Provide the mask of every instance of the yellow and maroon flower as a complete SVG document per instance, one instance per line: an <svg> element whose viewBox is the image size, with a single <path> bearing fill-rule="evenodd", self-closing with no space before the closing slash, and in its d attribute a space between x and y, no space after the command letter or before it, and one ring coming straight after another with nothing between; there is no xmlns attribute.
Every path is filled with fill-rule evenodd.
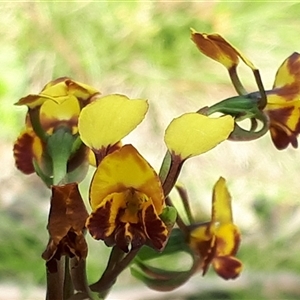
<svg viewBox="0 0 300 300"><path fill-rule="evenodd" d="M17 168L25 174L32 174L35 170L35 162L44 173L49 173L49 166L47 166L46 142L43 138L43 134L50 135L61 126L67 127L74 136L78 131L78 119L81 109L92 101L99 93L97 90L85 84L74 81L67 77L63 77L50 82L45 86L39 94L31 94L19 100L16 104L29 106L25 124L26 128L20 135L14 145L14 155ZM77 167L83 160L87 158L88 152L85 147L81 147L76 153L76 158L70 161L68 167L69 171Z"/></svg>
<svg viewBox="0 0 300 300"><path fill-rule="evenodd" d="M279 68L276 74L274 84L272 90L266 92L267 94L267 104L264 110L269 117L270 121L270 131L273 142L278 149L285 149L290 143L294 148L298 147L297 137L300 132L300 53L295 52L285 60Z"/></svg>
<svg viewBox="0 0 300 300"><path fill-rule="evenodd" d="M256 97L259 101L259 107L269 118L270 123L269 128L272 140L274 144L279 150L284 149L290 144L296 149L298 145L297 137L300 132L300 54L295 52L285 60L279 68L277 72L272 90L264 91L258 71L252 63L236 48L218 34L211 34L199 33L192 29L192 39L200 51L205 55L224 65L228 69L233 84L240 95ZM256 92L248 94L242 85L236 73L235 69L239 62L240 59L253 70L260 92Z"/></svg>
<svg viewBox="0 0 300 300"><path fill-rule="evenodd" d="M242 269L242 263L235 257L240 243L240 233L238 227L233 222L231 206L231 198L226 186L225 179L221 177L215 185L213 193L212 217L210 222L198 225L191 230L189 241L190 246L202 259L200 268L203 270L203 276L207 271L211 263L218 275L225 279L234 279L239 275Z"/></svg>
<svg viewBox="0 0 300 300"><path fill-rule="evenodd" d="M240 59L248 66L252 69L255 69L255 67L248 58L221 36L217 33L209 34L197 32L193 29L191 29L192 33L191 32L191 37L193 41L196 45L199 50L205 55L218 62L224 65L228 69L235 68L238 64Z"/></svg>
<svg viewBox="0 0 300 300"><path fill-rule="evenodd" d="M48 245L42 256L47 262L47 267L50 272L57 272L57 260L59 260L61 256L66 255L70 257L76 257L78 260L87 258L87 244L84 237L85 223L88 216L87 212L76 183L70 183L70 184L59 186L52 186L51 208L50 211L48 225L48 231L50 236Z"/></svg>
<svg viewBox="0 0 300 300"><path fill-rule="evenodd" d="M232 116L228 115L216 118L207 116L200 113L185 113L177 118L173 119L166 129L164 139L166 145L168 149L167 156L170 159L165 159L161 168L160 177L163 183L163 190L166 197L168 195L174 186L180 173L183 163L189 158L202 154L212 149L227 139L234 128L234 119Z"/></svg>
<svg viewBox="0 0 300 300"><path fill-rule="evenodd" d="M129 252L129 248L134 249L141 247L145 243L158 250L162 250L167 239L168 233L167 227L159 217L164 207L164 197L160 181L154 170L149 164L137 151L132 145L125 145L120 149L106 156L99 165L94 175L90 189L90 202L93 211L87 221L87 227L93 238L104 241L109 246L116 245L125 252Z"/></svg>

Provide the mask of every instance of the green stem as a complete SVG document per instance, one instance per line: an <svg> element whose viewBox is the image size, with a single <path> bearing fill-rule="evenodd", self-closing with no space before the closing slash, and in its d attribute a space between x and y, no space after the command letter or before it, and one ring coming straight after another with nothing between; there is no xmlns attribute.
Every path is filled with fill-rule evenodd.
<svg viewBox="0 0 300 300"><path fill-rule="evenodd" d="M165 197L167 197L174 186L177 180L181 170L182 166L184 162L181 158L181 157L176 155L172 155L171 159L171 163L167 174L165 179L163 183L163 190Z"/></svg>
<svg viewBox="0 0 300 300"><path fill-rule="evenodd" d="M67 163L70 153L72 137L69 133L64 131L63 129L59 129L59 130L49 137L47 143L47 149L52 159L53 179L52 184L55 185L63 184L63 180L66 174L67 168ZM47 300L59 300L68 298L74 294L71 277L70 278L69 261L69 257L63 255L57 262L57 272L53 273L49 273L47 270ZM63 143L65 136L67 139L67 144Z"/></svg>
<svg viewBox="0 0 300 300"><path fill-rule="evenodd" d="M124 258L125 254L119 247L115 246L114 246L110 254L110 255L107 266L103 274L105 276L106 273L110 273L115 267L117 263L118 263Z"/></svg>
<svg viewBox="0 0 300 300"><path fill-rule="evenodd" d="M227 71L229 71L229 75L233 85L236 91L239 95L247 95L248 93L245 89L240 80L237 74L237 70L236 66L234 66Z"/></svg>
<svg viewBox="0 0 300 300"><path fill-rule="evenodd" d="M86 260L81 258L78 262L76 257L70 259L70 271L73 284L75 290L89 299L94 299L90 289L88 285L86 270ZM73 297L69 298L72 299L72 298Z"/></svg>
<svg viewBox="0 0 300 300"><path fill-rule="evenodd" d="M46 300L63 300L63 292L64 272L64 259L63 257L59 260L57 260L57 272L50 273L47 267L46 267L47 287L46 296Z"/></svg>
<svg viewBox="0 0 300 300"><path fill-rule="evenodd" d="M171 153L168 151L167 150L163 160L159 173L159 177L162 183L164 182L168 174L170 168L171 162L172 156L171 158Z"/></svg>
<svg viewBox="0 0 300 300"><path fill-rule="evenodd" d="M65 272L64 276L63 293L63 299L65 300L69 298L74 294L74 290L72 280L70 273L69 258L68 256L65 256L65 266L64 270Z"/></svg>
<svg viewBox="0 0 300 300"><path fill-rule="evenodd" d="M261 97L260 101L259 102L259 107L260 109L264 109L267 104L267 99L266 94L261 78L260 74L258 69L254 70L253 71L256 82L258 86Z"/></svg>
<svg viewBox="0 0 300 300"><path fill-rule="evenodd" d="M98 292L100 297L104 299L107 294L109 293L110 289L114 284L116 282L117 278L123 270L127 268L138 252L139 248L137 249L131 249L129 253L121 260L117 263L115 265L110 271L106 271L98 281L90 286L91 290L95 292Z"/></svg>
<svg viewBox="0 0 300 300"><path fill-rule="evenodd" d="M182 219L179 213L177 212L176 222L181 231L186 235L184 236L188 236L189 232L189 229L188 228ZM169 196L168 198L167 196L166 200L165 200L167 205L170 206L175 207L172 202Z"/></svg>
<svg viewBox="0 0 300 300"><path fill-rule="evenodd" d="M114 246L111 251L107 265L105 270L99 280L90 286L91 290L96 291L100 291L98 292L105 290L107 294L108 293L110 288L114 283L115 282L108 282L104 284L108 287L103 287L103 281L105 281L105 278L109 278L109 277L111 273L119 262L123 259L125 254L121 249L116 246ZM100 296L105 297L104 293Z"/></svg>
<svg viewBox="0 0 300 300"><path fill-rule="evenodd" d="M192 224L195 222L192 213L188 196L186 189L182 186L176 185L175 186L178 192L188 218L189 223Z"/></svg>
<svg viewBox="0 0 300 300"><path fill-rule="evenodd" d="M237 141L249 141L257 139L261 137L266 134L269 130L269 119L267 115L262 112L256 114L256 118L262 122L263 124L262 128L258 131L254 132L255 131L248 131L242 128L236 123L235 124L233 132L230 135L228 139L230 140ZM253 128L257 129L255 127L255 126Z"/></svg>
<svg viewBox="0 0 300 300"><path fill-rule="evenodd" d="M32 127L37 136L43 141L47 141L48 135L44 130L41 125L40 120L40 107L36 107L38 108L29 109L29 116Z"/></svg>

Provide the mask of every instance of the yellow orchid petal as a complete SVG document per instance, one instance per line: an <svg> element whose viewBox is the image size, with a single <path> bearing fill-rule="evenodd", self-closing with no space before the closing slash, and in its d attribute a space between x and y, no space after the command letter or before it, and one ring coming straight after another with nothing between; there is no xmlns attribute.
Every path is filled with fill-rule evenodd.
<svg viewBox="0 0 300 300"><path fill-rule="evenodd" d="M192 32L191 37L194 42L199 50L205 55L222 64L228 69L238 65L239 61L239 58L249 67L253 70L257 69L248 58L221 36L215 33L211 34L201 33L197 32L193 29L191 29Z"/></svg>
<svg viewBox="0 0 300 300"><path fill-rule="evenodd" d="M109 195L96 207L95 206L92 213L89 217L87 221L86 226L93 238L98 240L101 239L103 240L111 235L114 231L116 227L116 219L118 214L121 209L124 209L126 204L124 200L124 195L121 191L121 193L113 193Z"/></svg>
<svg viewBox="0 0 300 300"><path fill-rule="evenodd" d="M194 249L194 251L199 252L201 256L206 257L207 253L212 246L213 238L213 236L210 231L209 228L210 223L204 223L206 224L201 224L191 231L189 235L189 244L192 249Z"/></svg>
<svg viewBox="0 0 300 300"><path fill-rule="evenodd" d="M99 165L94 175L90 189L90 200L92 208L94 209L104 200L106 196L115 192L123 192L128 189L133 189L148 196L152 201L158 215L162 212L163 206L164 198L160 181L155 171L149 164L138 152L132 145L125 145L120 149L115 151L104 158Z"/></svg>
<svg viewBox="0 0 300 300"><path fill-rule="evenodd" d="M144 227L145 232L147 236L153 245L155 249L159 250L159 251L163 249L167 240L168 234L168 230L166 226L159 217L152 203L152 201L148 201L148 202L144 204L144 206L142 210L142 219Z"/></svg>
<svg viewBox="0 0 300 300"><path fill-rule="evenodd" d="M55 100L59 101L59 99L68 96L68 89L65 83L65 81L61 81L59 82L55 81L56 83L51 84L51 83L47 85L47 88L44 88L41 92L40 94L44 96L48 96L54 99Z"/></svg>
<svg viewBox="0 0 300 300"><path fill-rule="evenodd" d="M276 74L273 89L267 92L267 104L263 111L268 115L270 122L270 132L272 140L277 149L281 150L287 148L290 143L296 149L298 145L297 137L300 132L300 71L299 73L300 65L300 53L295 52L285 60L279 68Z"/></svg>
<svg viewBox="0 0 300 300"><path fill-rule="evenodd" d="M223 224L215 227L216 243L217 247L216 248L216 256L236 255L240 242L241 238L240 237L240 232L237 226L232 223L226 223L228 224Z"/></svg>
<svg viewBox="0 0 300 300"><path fill-rule="evenodd" d="M131 188L131 189L126 190L123 194L124 194L124 199L123 201L126 208L126 209L123 214L119 218L121 222L125 223L129 223L136 224L139 222L138 213L141 209L142 210L146 203L152 203L151 199L150 199L144 194Z"/></svg>
<svg viewBox="0 0 300 300"><path fill-rule="evenodd" d="M298 147L297 137L300 132L300 100L284 102L284 98L281 103L268 103L265 109L265 113L269 116L270 122L270 130L271 136L275 146L280 150L284 149L291 143L294 148Z"/></svg>
<svg viewBox="0 0 300 300"><path fill-rule="evenodd" d="M74 81L67 77L63 77L52 81L47 84L42 90L39 94L31 94L27 96L20 99L15 105L27 105L31 109L35 108L40 106L48 100L51 100L59 104L65 101L72 96L78 98L79 101L83 101L90 100L94 96L100 94L97 90L92 87L85 84Z"/></svg>
<svg viewBox="0 0 300 300"><path fill-rule="evenodd" d="M119 141L135 128L143 119L148 109L148 104L146 100L139 100L141 99L131 100L123 95L110 95L99 99L85 107L82 111L79 118L79 131L83 142L92 149L99 150L104 147L115 144Z"/></svg>
<svg viewBox="0 0 300 300"><path fill-rule="evenodd" d="M219 257L215 257L212 262L212 264L214 268L218 275L227 280L230 279L234 279L238 277L241 272L243 267L241 261L236 258L232 256L221 256Z"/></svg>
<svg viewBox="0 0 300 300"><path fill-rule="evenodd" d="M31 94L27 96L20 99L15 105L26 105L31 109L41 106L45 101L49 100L54 101L54 100L52 97L44 95L43 96L39 95Z"/></svg>
<svg viewBox="0 0 300 300"><path fill-rule="evenodd" d="M73 96L70 96L64 100L66 101L59 102L51 101L46 101L41 107L40 114L40 118L41 124L46 131L50 126L54 127L53 123L62 121L64 120L72 125L77 125L77 120L80 113L80 105L77 98Z"/></svg>
<svg viewBox="0 0 300 300"><path fill-rule="evenodd" d="M210 229L212 234L216 235L217 240L216 241L217 246L216 251L216 256L223 255L232 255L236 254L240 241L240 233L238 227L233 224L233 221L231 205L231 197L227 188L225 179L221 177L217 182L214 187L213 192L212 213L212 217Z"/></svg>
<svg viewBox="0 0 300 300"><path fill-rule="evenodd" d="M114 239L117 246L122 250L127 253L129 252L129 246L130 244L132 250L137 249L144 245L147 239L147 238L141 227L141 223L137 225L128 223L122 223L118 228L115 233Z"/></svg>
<svg viewBox="0 0 300 300"><path fill-rule="evenodd" d="M16 104L17 105L26 105L30 108L33 109L33 108L41 106L43 104L48 100L50 100L59 103L66 100L68 97L68 91L64 81L58 79L48 83L43 89L40 94L31 94L27 96L20 99Z"/></svg>
<svg viewBox="0 0 300 300"><path fill-rule="evenodd" d="M292 86L298 91L299 94L300 86L300 54L296 52L295 52L285 60L279 68L276 74L273 89L285 87L290 88L292 84Z"/></svg>
<svg viewBox="0 0 300 300"><path fill-rule="evenodd" d="M216 239L215 235L213 235L210 229L210 223L203 223L205 224L201 224L191 231L189 237L189 244L191 248L196 253L198 253L202 259L201 260L201 267L203 274L204 275L205 275L208 269L211 262L215 255L216 245Z"/></svg>
<svg viewBox="0 0 300 300"><path fill-rule="evenodd" d="M172 121L167 128L165 134L165 142L170 152L181 157L182 160L207 152L228 138L234 127L234 119L228 115L218 118L212 118L196 113L186 113Z"/></svg>
<svg viewBox="0 0 300 300"><path fill-rule="evenodd" d="M86 84L79 82L73 80L67 77L62 77L48 83L42 90L40 94L41 95L52 97L56 101L60 102L66 97L72 95L82 101L88 100L92 97L100 94L98 90Z"/></svg>
<svg viewBox="0 0 300 300"><path fill-rule="evenodd" d="M225 179L221 177L220 177L218 181L216 183L213 189L212 213L212 223L218 222L220 224L232 223L233 221L232 217L231 202L231 197L227 188Z"/></svg>
<svg viewBox="0 0 300 300"><path fill-rule="evenodd" d="M275 122L271 122L270 128L270 132L272 140L277 149L282 150L286 148L287 148L290 143L294 148L298 148L298 145L297 134L288 129L284 124L282 124Z"/></svg>
<svg viewBox="0 0 300 300"><path fill-rule="evenodd" d="M70 94L74 95L74 96L82 101L90 101L90 100L92 97L100 95L100 92L96 89L86 84L80 82L74 81L70 79L66 79L65 83L68 88Z"/></svg>
<svg viewBox="0 0 300 300"><path fill-rule="evenodd" d="M196 246L197 242L200 241L207 241L211 239L212 237L208 227L209 227L209 223L205 223L198 226L190 232L190 242L189 240L190 245L195 245L191 248L197 248Z"/></svg>
<svg viewBox="0 0 300 300"><path fill-rule="evenodd" d="M35 159L39 165L41 164L42 156L44 150L44 146L41 140L39 139L31 128L28 128L22 132L15 143L13 150L16 167L21 171L26 174L30 174L34 172L33 160Z"/></svg>
<svg viewBox="0 0 300 300"><path fill-rule="evenodd" d="M267 112L271 120L272 125L272 121L278 123L283 124L287 127L292 131L296 133L300 133L300 101L298 101L298 103L284 105L279 106L271 105L268 106L268 110Z"/></svg>

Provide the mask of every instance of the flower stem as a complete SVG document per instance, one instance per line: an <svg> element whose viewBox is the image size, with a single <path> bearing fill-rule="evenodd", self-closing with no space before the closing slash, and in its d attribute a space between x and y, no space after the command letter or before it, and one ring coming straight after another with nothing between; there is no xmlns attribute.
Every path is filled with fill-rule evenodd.
<svg viewBox="0 0 300 300"><path fill-rule="evenodd" d="M46 300L54 300L52 299L58 300L62 300L63 298L63 292L64 272L64 267L65 269L64 262L64 258L59 259L61 260L57 260L57 271L55 272L49 272L48 268L46 268L47 286L46 296Z"/></svg>
<svg viewBox="0 0 300 300"><path fill-rule="evenodd" d="M163 182L165 181L169 171L171 163L171 158L172 160L171 153L168 151L167 151L164 157L159 173L159 175L161 182Z"/></svg>
<svg viewBox="0 0 300 300"><path fill-rule="evenodd" d="M167 197L174 186L177 180L181 170L182 166L184 162L181 158L181 157L176 155L172 155L171 159L171 163L167 174L163 183L163 190L165 197Z"/></svg>
<svg viewBox="0 0 300 300"><path fill-rule="evenodd" d="M69 298L74 294L74 290L72 280L70 273L70 265L69 267L70 260L68 256L65 256L65 266L64 271L65 271L64 275L63 292L63 298L64 300Z"/></svg>
<svg viewBox="0 0 300 300"><path fill-rule="evenodd" d="M188 236L189 232L189 229L188 228L182 219L179 213L177 212L176 222L179 228L184 234L186 236ZM166 204L170 206L175 207L173 204L173 203L170 198L171 197L167 197L165 201L166 201Z"/></svg>
<svg viewBox="0 0 300 300"><path fill-rule="evenodd" d="M86 270L86 260L81 258L78 262L76 257L70 259L70 271L73 284L75 290L89 299L94 299L90 289L88 285ZM72 299L72 298L73 297L69 298Z"/></svg>
<svg viewBox="0 0 300 300"><path fill-rule="evenodd" d="M37 108L29 109L29 116L32 127L37 136L43 141L46 141L48 137L47 133L44 130L40 122L40 107Z"/></svg>
<svg viewBox="0 0 300 300"><path fill-rule="evenodd" d="M254 75L257 85L258 86L261 97L260 101L259 102L259 107L260 109L264 109L267 104L267 99L266 94L261 78L260 74L258 69L254 70L253 71Z"/></svg>
<svg viewBox="0 0 300 300"><path fill-rule="evenodd" d="M134 258L139 250L139 248L135 249L131 249L129 253L119 261L112 267L112 263L111 261L111 266L107 268L100 279L95 283L90 286L91 290L95 292L98 292L100 297L104 299L107 294L109 293L110 289L114 284L115 283L117 278L122 271L128 267L128 266ZM114 254L112 251L111 255L110 260L113 260L113 256L115 259L119 259L121 254L124 255L123 251L119 249L115 249ZM113 248L117 248L116 246Z"/></svg>
<svg viewBox="0 0 300 300"><path fill-rule="evenodd" d="M189 201L187 191L183 186L179 185L175 185L176 188L179 194L181 200L183 204L185 211L187 215L188 220L190 224L193 224L195 221L193 216L192 213Z"/></svg>
<svg viewBox="0 0 300 300"><path fill-rule="evenodd" d="M234 87L236 91L239 95L246 95L248 94L241 82L237 74L237 70L236 66L234 66L228 70L230 78Z"/></svg>

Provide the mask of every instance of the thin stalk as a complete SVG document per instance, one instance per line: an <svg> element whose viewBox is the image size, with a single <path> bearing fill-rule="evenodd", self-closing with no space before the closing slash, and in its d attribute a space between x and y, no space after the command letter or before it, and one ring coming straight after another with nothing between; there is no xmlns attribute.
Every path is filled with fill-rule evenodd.
<svg viewBox="0 0 300 300"><path fill-rule="evenodd" d="M186 225L178 212L177 211L176 223L182 232L183 232L187 237L189 233L189 230L187 226ZM167 196L166 200L165 200L167 205L170 206L175 207L172 202L169 196L168 198Z"/></svg>
<svg viewBox="0 0 300 300"><path fill-rule="evenodd" d="M234 66L228 70L231 81L236 91L239 95L247 95L248 93L242 84L237 74L237 70L236 66Z"/></svg>
<svg viewBox="0 0 300 300"><path fill-rule="evenodd" d="M70 259L70 273L71 275L74 288L76 291L88 296L90 298L88 299L93 299L90 288L89 288L87 279L86 268L86 260L81 258L78 262L76 257Z"/></svg>
<svg viewBox="0 0 300 300"><path fill-rule="evenodd" d="M166 151L161 167L159 173L159 177L161 182L163 183L165 181L170 168L171 162L172 157L170 152L168 151Z"/></svg>
<svg viewBox="0 0 300 300"><path fill-rule="evenodd" d="M47 140L48 136L48 135L44 130L41 125L40 120L40 107L37 108L29 109L29 116L32 127L37 136L43 141L45 142Z"/></svg>
<svg viewBox="0 0 300 300"><path fill-rule="evenodd" d="M248 131L242 128L236 123L235 124L233 132L230 135L228 139L230 140L243 141L249 141L257 139L261 137L266 134L269 130L269 119L267 115L262 112L261 112L256 115L256 118L262 122L263 124L262 128L258 131L254 132L252 131Z"/></svg>
<svg viewBox="0 0 300 300"><path fill-rule="evenodd" d="M116 281L117 278L122 271L127 268L138 252L139 248L137 249L131 249L129 253L121 260L117 263L113 269L108 272L105 272L102 276L98 282L90 286L91 290L100 294L100 297L104 298L108 293L110 289Z"/></svg>
<svg viewBox="0 0 300 300"><path fill-rule="evenodd" d="M59 260L57 260L57 272L50 273L48 269L49 268L46 268L47 286L46 296L46 300L63 300L63 287L65 266L64 265L64 259L63 257Z"/></svg>
<svg viewBox="0 0 300 300"><path fill-rule="evenodd" d="M258 69L254 70L253 71L254 75L257 85L258 86L261 97L259 104L259 108L262 109L264 109L267 104L267 99L266 94L261 78L260 74Z"/></svg>
<svg viewBox="0 0 300 300"><path fill-rule="evenodd" d="M109 286L106 289L103 285L103 281L110 276L111 273L114 269L118 262L120 262L123 258L125 254L121 249L116 246L114 246L111 251L107 265L105 270L99 280L91 285L90 284L90 289L93 291L104 291L105 289L106 293L108 293L110 288L114 283L115 282L109 283L111 282L104 283ZM104 298L106 294L101 294L101 298L102 296Z"/></svg>
<svg viewBox="0 0 300 300"><path fill-rule="evenodd" d="M186 189L182 186L177 185L175 186L179 194L181 200L183 204L185 211L186 212L189 223L192 224L195 222L191 209L190 204L188 197L188 195Z"/></svg>
<svg viewBox="0 0 300 300"><path fill-rule="evenodd" d="M69 263L70 265L70 260L68 256L65 256L65 266L64 271L65 271L64 275L63 292L63 299L65 300L69 298L74 294L74 290L72 280L70 273L70 268Z"/></svg>
<svg viewBox="0 0 300 300"><path fill-rule="evenodd" d="M184 160L182 160L180 156L174 155L172 155L170 168L163 183L163 190L165 197L167 197L174 186L177 180L181 170Z"/></svg>

